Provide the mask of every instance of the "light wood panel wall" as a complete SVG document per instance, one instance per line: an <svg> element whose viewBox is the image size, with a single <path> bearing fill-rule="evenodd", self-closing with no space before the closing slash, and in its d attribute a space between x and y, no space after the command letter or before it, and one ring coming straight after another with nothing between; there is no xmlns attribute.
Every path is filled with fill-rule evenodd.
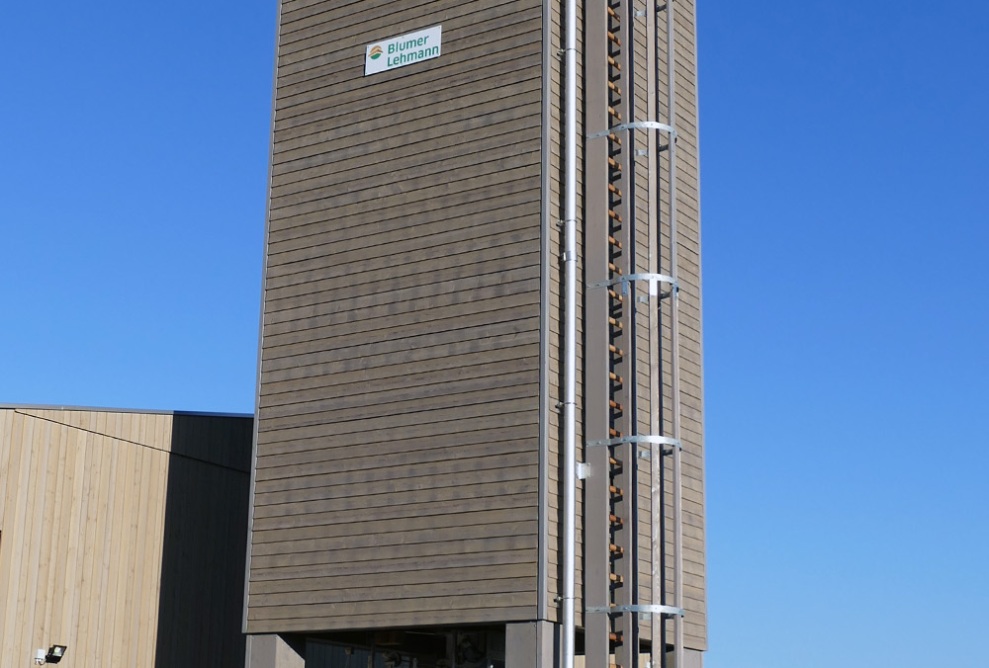
<svg viewBox="0 0 989 668"><path fill-rule="evenodd" d="M111 666L185 667L190 666L243 666L244 644L239 625L242 596L243 551L246 542L248 478L252 419L246 418L103 411L0 407L0 666L30 666L36 650L56 643L67 645L66 665L87 668Z"/></svg>

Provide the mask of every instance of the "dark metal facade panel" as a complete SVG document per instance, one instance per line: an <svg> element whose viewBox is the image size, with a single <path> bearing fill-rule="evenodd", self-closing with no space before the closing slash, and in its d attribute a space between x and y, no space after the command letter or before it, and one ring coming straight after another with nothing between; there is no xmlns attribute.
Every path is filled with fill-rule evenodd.
<svg viewBox="0 0 989 668"><path fill-rule="evenodd" d="M532 619L537 616L541 249L542 3L537 0L413 0L396 9L394 2L282 2L277 68L252 531L246 624L248 632L291 632ZM364 77L365 45L442 24L441 57Z"/></svg>

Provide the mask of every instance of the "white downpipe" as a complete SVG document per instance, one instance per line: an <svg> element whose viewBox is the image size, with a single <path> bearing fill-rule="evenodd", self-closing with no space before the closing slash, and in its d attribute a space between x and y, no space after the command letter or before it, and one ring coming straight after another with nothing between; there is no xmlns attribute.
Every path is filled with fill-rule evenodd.
<svg viewBox="0 0 989 668"><path fill-rule="evenodd" d="M575 651L575 602L576 446L575 442L576 348L576 273L577 123L577 84L576 57L577 7L576 0L566 0L565 13L565 131L565 174L564 178L565 270L564 388L563 499L563 567L561 668L573 668Z"/></svg>

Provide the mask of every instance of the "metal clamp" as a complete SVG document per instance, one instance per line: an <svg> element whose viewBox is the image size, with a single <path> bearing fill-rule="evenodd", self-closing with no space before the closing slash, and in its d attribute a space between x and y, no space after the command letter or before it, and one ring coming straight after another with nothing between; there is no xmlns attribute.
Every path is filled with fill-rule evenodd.
<svg viewBox="0 0 989 668"><path fill-rule="evenodd" d="M601 137L617 132L639 129L651 130L655 130L668 133L674 138L678 135L676 129L670 125L654 121L636 121L618 125L608 129L587 135L588 140Z"/></svg>
<svg viewBox="0 0 989 668"><path fill-rule="evenodd" d="M679 283L674 277L667 275L655 273L636 273L604 281L596 282L589 285L593 288L610 287L620 284L622 285L622 294L628 294L628 284L637 281L647 281L650 283L649 294L654 296L659 294L658 284L661 283L669 284L674 292L679 292Z"/></svg>
<svg viewBox="0 0 989 668"><path fill-rule="evenodd" d="M589 613L618 614L627 612L647 615L656 614L669 617L684 617L685 613L684 609L665 605L619 605L615 606L601 606L587 607L584 612Z"/></svg>
<svg viewBox="0 0 989 668"><path fill-rule="evenodd" d="M678 439L664 436L654 435L638 435L609 439L588 441L584 444L589 447L602 446L608 446L608 447L625 444L644 445L663 445L682 450L682 442Z"/></svg>

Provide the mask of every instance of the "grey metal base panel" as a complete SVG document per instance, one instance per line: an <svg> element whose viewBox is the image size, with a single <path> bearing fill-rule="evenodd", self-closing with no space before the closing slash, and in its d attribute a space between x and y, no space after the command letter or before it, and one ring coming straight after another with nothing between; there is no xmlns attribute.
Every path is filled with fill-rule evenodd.
<svg viewBox="0 0 989 668"><path fill-rule="evenodd" d="M304 649L300 649L281 635L275 634L266 634L264 635L248 635L245 668L305 668L305 656Z"/></svg>

